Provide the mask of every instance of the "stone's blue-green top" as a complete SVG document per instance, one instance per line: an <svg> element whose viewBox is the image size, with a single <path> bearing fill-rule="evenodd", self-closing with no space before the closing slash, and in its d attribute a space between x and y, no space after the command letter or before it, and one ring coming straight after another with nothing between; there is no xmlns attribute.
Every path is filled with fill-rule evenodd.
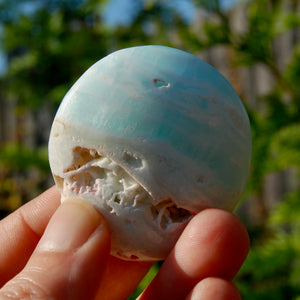
<svg viewBox="0 0 300 300"><path fill-rule="evenodd" d="M162 46L144 46L125 49L115 52L96 63L84 73L65 97L56 115L55 119L75 128L91 128L93 133L82 138L78 135L77 140L87 139L96 146L98 137L101 151L122 164L121 152L128 151L142 158L148 169L140 170L132 170L124 163L123 167L140 181L146 189L159 198L159 189L163 190L162 194L180 198L180 206L184 202L184 198L196 198L191 200L193 209L197 209L197 201L202 197L204 205L219 206L232 209L244 189L249 171L251 151L251 138L249 122L246 112L238 96L224 77L209 65L197 57L179 50ZM114 145L102 145L110 136L116 143L114 152Z"/></svg>
<svg viewBox="0 0 300 300"><path fill-rule="evenodd" d="M101 130L108 130L113 134L125 137L136 138L145 137L166 140L178 148L192 153L191 144L182 143L187 137L187 131L192 130L203 131L202 134L209 135L210 128L206 122L200 118L199 114L212 110L216 102L222 106L226 105L235 106L243 111L240 100L232 88L224 78L210 66L198 58L192 55L179 50L160 46L145 46L121 50L110 55L93 65L81 78L66 96L57 114L58 118L62 115L78 121Z"/></svg>

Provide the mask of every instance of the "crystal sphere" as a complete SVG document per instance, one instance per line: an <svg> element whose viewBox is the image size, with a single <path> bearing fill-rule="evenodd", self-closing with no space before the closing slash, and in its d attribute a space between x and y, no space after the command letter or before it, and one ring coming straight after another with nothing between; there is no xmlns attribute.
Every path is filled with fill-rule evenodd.
<svg viewBox="0 0 300 300"><path fill-rule="evenodd" d="M80 197L92 203L106 218L110 226L112 237L111 254L129 260L155 260L164 259L172 248L189 220L198 212L205 208L215 207L231 211L238 202L245 187L249 172L251 156L251 135L248 117L245 109L237 94L228 82L219 72L199 58L183 51L163 46L139 46L116 51L92 65L77 81L63 99L53 122L49 143L49 157L51 170L62 195L62 201L69 197Z"/></svg>

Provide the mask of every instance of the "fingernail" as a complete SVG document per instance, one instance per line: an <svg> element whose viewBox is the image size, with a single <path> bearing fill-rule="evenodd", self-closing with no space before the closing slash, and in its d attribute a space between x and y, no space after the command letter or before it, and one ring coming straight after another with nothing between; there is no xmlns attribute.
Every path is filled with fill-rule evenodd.
<svg viewBox="0 0 300 300"><path fill-rule="evenodd" d="M70 198L63 202L54 214L49 223L38 245L37 249L47 251L65 251L79 248L84 244L99 225L103 222L103 218L97 210L93 206L82 199L74 198Z"/></svg>

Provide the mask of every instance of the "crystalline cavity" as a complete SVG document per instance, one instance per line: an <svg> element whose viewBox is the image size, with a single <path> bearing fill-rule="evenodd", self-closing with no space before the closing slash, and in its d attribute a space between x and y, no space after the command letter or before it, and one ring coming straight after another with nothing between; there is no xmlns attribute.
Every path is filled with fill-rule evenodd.
<svg viewBox="0 0 300 300"><path fill-rule="evenodd" d="M105 204L109 211L113 214L119 215L120 210L125 207L134 207L138 208L141 204L148 206L150 210L154 222L163 230L175 223L186 223L191 217L191 213L187 210L177 207L171 199L163 200L157 204L153 204L154 200L147 191L117 164L110 159L100 154L94 149L88 149L80 147L73 148L73 159L72 166L67 169L61 182L61 188L63 197L77 196L82 197L86 195L96 197ZM142 165L141 160L125 152L124 157L131 165L138 167Z"/></svg>

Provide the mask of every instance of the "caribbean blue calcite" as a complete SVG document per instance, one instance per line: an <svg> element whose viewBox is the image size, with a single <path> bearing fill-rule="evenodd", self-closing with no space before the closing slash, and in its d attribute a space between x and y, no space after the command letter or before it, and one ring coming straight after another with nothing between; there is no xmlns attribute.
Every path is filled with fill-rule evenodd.
<svg viewBox="0 0 300 300"><path fill-rule="evenodd" d="M153 260L164 258L173 246L187 222L194 214L207 207L216 207L233 211L245 187L249 172L251 156L251 135L248 117L241 100L226 79L212 67L197 57L183 51L163 46L140 46L117 51L97 62L84 73L65 96L58 110L52 126L49 144L49 153L50 165L56 181L61 191L63 199L74 195L83 198L92 203L105 215L112 229L112 254L126 259Z"/></svg>

